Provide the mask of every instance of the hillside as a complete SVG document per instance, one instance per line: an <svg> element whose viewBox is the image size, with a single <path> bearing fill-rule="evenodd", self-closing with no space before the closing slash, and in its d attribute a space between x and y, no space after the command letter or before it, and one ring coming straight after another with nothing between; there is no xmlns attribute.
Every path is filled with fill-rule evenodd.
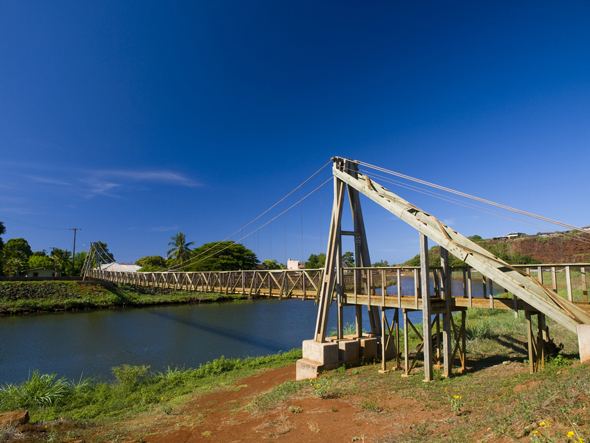
<svg viewBox="0 0 590 443"><path fill-rule="evenodd" d="M469 238L502 259L514 264L541 263L590 263L590 235L577 231L569 231L564 233L547 236L535 235L512 238L483 239L476 235ZM439 246L432 246L429 251L429 258L430 266L438 266L440 262L440 253ZM402 264L406 266L420 266L420 259L419 254ZM463 266L463 262L451 256L451 266Z"/></svg>
<svg viewBox="0 0 590 443"><path fill-rule="evenodd" d="M518 252L521 255L528 255L535 259L545 263L586 263L590 262L590 235L575 231L570 231L566 233L550 236L527 236L511 239L485 240L483 243L487 245L497 245L496 247L505 247L508 254L513 255ZM587 241L580 241L582 239Z"/></svg>

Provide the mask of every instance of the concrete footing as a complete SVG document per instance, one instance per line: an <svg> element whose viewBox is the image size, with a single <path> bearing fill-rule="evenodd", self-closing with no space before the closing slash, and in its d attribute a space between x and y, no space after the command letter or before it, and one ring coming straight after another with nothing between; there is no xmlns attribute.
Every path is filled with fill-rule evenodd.
<svg viewBox="0 0 590 443"><path fill-rule="evenodd" d="M366 336L360 338L353 336L346 336L340 340L330 336L325 343L320 343L313 340L305 340L302 346L303 358L297 361L296 370L296 380L310 379L315 379L321 371L335 369L343 365L352 366L360 365L361 357L365 362L374 360L380 357L381 346L380 345L380 337ZM386 350L386 358L393 358L394 354L393 345L390 353L390 349Z"/></svg>
<svg viewBox="0 0 590 443"><path fill-rule="evenodd" d="M590 324L583 324L577 326L577 330L579 346L579 350L581 363L586 363L590 362Z"/></svg>

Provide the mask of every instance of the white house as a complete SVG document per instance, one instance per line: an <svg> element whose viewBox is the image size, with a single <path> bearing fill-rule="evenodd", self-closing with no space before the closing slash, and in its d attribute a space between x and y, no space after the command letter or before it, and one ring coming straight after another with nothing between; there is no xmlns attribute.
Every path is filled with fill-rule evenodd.
<svg viewBox="0 0 590 443"><path fill-rule="evenodd" d="M306 262L292 260L289 258L287 262L287 270L295 270L304 269L305 265Z"/></svg>
<svg viewBox="0 0 590 443"><path fill-rule="evenodd" d="M142 267L134 264L114 263L110 263L108 264L101 264L100 269L103 270L123 272L137 272Z"/></svg>

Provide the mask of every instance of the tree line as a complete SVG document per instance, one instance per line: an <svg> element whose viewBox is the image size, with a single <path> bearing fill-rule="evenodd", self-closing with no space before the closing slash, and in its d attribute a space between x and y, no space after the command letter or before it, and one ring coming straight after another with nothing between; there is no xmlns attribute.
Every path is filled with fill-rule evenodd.
<svg viewBox="0 0 590 443"><path fill-rule="evenodd" d="M53 248L49 254L44 250L38 251L33 251L27 240L23 238L12 238L4 242L1 236L6 233L6 228L0 220L0 275L9 276L20 276L25 275L28 270L41 268L54 271L55 275L70 276L80 276L87 252L83 251L77 253L72 258L72 252L66 249L57 248ZM107 243L99 242L110 257L114 258L108 250Z"/></svg>

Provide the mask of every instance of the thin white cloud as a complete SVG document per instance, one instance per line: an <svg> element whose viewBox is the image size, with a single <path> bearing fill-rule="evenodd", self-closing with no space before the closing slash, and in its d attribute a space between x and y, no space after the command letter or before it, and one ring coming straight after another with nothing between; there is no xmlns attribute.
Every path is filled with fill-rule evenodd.
<svg viewBox="0 0 590 443"><path fill-rule="evenodd" d="M200 184L180 173L169 171L144 171L122 170L97 170L91 172L99 177L111 177L116 178L129 179L134 181L147 182L167 183L190 187L200 186Z"/></svg>
<svg viewBox="0 0 590 443"><path fill-rule="evenodd" d="M151 231L162 232L178 230L179 228L178 226L175 226L171 227L154 227L149 230Z"/></svg>
<svg viewBox="0 0 590 443"><path fill-rule="evenodd" d="M101 169L81 169L24 162L6 162L12 166L11 170L5 172L38 183L68 187L73 193L79 193L88 198L99 196L119 197L122 192L150 191L150 183L187 187L195 187L203 185L179 172L168 170L153 170ZM0 183L0 187L6 187L11 184L5 181Z"/></svg>
<svg viewBox="0 0 590 443"><path fill-rule="evenodd" d="M89 189L84 192L85 196L90 198L99 195L104 196L119 197L111 192L113 190L120 187L121 185L116 183L112 183L95 180L84 180L83 182L89 186Z"/></svg>
<svg viewBox="0 0 590 443"><path fill-rule="evenodd" d="M39 214L39 212L35 212L28 209L23 208L19 207L0 207L0 213L9 213L23 215Z"/></svg>
<svg viewBox="0 0 590 443"><path fill-rule="evenodd" d="M66 186L73 186L73 184L64 181L51 178L36 176L25 175L23 176L27 178L40 183L59 185Z"/></svg>

